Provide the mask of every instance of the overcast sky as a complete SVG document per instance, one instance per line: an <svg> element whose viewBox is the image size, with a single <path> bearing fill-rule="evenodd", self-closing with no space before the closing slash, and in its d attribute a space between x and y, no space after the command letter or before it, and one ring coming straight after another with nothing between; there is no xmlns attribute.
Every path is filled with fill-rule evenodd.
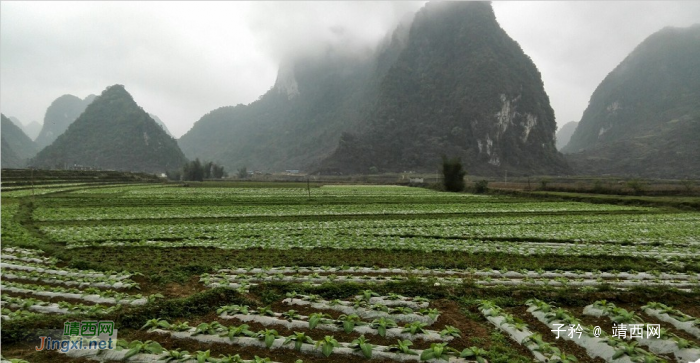
<svg viewBox="0 0 700 363"><path fill-rule="evenodd" d="M90 94L99 94L109 85L122 83L142 108L160 117L176 138L186 133L199 118L218 107L250 103L272 87L280 60L291 53L307 51L324 41L359 48L373 45L395 26L406 13L419 10L425 2L165 2L24 2L2 1L0 5L0 111L7 116L15 116L25 124L35 120L42 123L46 109L54 99L66 93L83 98ZM700 1L670 2L496 2L492 3L499 23L534 61L541 73L559 125L580 118L594 89L610 71L646 37L666 26L686 26L700 22Z"/></svg>

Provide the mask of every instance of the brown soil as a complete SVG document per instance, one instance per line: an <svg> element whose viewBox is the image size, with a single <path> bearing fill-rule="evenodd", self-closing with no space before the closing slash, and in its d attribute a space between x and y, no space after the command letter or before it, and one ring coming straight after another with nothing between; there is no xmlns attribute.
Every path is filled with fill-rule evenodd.
<svg viewBox="0 0 700 363"><path fill-rule="evenodd" d="M534 333L538 333L542 335L543 340L558 347L561 351L567 354L572 354L582 363L604 363L605 361L599 358L590 358L585 349L581 347L572 341L564 339L557 339L557 335L546 325L527 312L527 306L520 306L516 308L504 309L516 317L521 319L527 324L529 329Z"/></svg>
<svg viewBox="0 0 700 363"><path fill-rule="evenodd" d="M181 284L172 282L167 284L164 289L158 288L149 293L159 293L163 294L167 298L181 298L190 296L196 293L202 292L207 289L199 281L199 276L192 276L185 284Z"/></svg>

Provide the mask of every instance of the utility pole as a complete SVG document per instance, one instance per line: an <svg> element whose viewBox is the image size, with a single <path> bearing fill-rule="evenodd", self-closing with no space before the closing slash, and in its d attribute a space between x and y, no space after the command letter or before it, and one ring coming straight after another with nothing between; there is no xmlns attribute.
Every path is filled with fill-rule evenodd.
<svg viewBox="0 0 700 363"><path fill-rule="evenodd" d="M34 187L34 182L33 171L33 167L30 167L31 180L32 196L32 204L34 201L34 194L35 196Z"/></svg>
<svg viewBox="0 0 700 363"><path fill-rule="evenodd" d="M507 168L505 171L505 182L507 185Z"/></svg>

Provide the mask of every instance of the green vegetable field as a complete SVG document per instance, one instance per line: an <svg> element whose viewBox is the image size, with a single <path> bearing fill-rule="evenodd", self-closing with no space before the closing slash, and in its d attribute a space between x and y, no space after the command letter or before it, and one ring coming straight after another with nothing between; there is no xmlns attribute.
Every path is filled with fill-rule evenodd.
<svg viewBox="0 0 700 363"><path fill-rule="evenodd" d="M166 184L141 178L48 176L31 187L18 173L6 176L3 169L2 216L2 361L55 362L120 361L137 362L534 362L686 362L700 359L700 212L663 207L589 203L498 194L450 193L406 186L321 184L289 183ZM42 331L63 329L66 321L113 320L119 336L114 349L36 350ZM635 335L637 327L658 326L658 336Z"/></svg>

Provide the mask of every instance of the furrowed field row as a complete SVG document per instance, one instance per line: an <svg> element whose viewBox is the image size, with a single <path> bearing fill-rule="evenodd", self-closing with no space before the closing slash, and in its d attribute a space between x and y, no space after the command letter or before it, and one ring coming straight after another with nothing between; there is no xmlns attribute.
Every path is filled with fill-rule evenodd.
<svg viewBox="0 0 700 363"><path fill-rule="evenodd" d="M98 190L106 184L96 183L79 183L77 184L67 184L63 186L50 185L40 186L35 186L34 190L30 189L32 188L6 191L2 191L2 198L15 198L26 197L34 195L43 195L51 193L56 193L74 190L79 187L81 191Z"/></svg>
<svg viewBox="0 0 700 363"><path fill-rule="evenodd" d="M637 287L664 287L673 288L685 291L700 288L700 284L696 282L672 281L621 281L582 279L570 280L565 278L549 279L545 278L507 279L470 279L453 277L445 278L431 278L417 277L414 281L427 282L432 282L438 285L453 285L472 284L476 287L483 288L488 286L505 287L535 287L540 286L570 288L578 288L584 290L594 290L603 286L610 287L622 290ZM206 285L210 287L219 287L244 288L256 285L260 282L284 282L301 283L313 286L319 286L330 283L345 283L349 282L361 284L377 284L406 281L410 278L397 276L391 277L370 277L336 278L315 278L286 276L281 278L271 277L263 279L251 279L232 282L228 279L211 279Z"/></svg>
<svg viewBox="0 0 700 363"><path fill-rule="evenodd" d="M90 185L90 183L59 183L49 184L51 183L41 184L38 183L33 186L34 190L55 188L64 187L70 187ZM1 191L2 189L2 195L5 196L6 192L27 189L31 190L33 185L20 184L22 185L17 185L2 183Z"/></svg>
<svg viewBox="0 0 700 363"><path fill-rule="evenodd" d="M9 246L15 243L21 243L38 245L42 242L33 235L19 223L14 219L19 210L19 205L16 203L4 203L2 204L0 221L2 233L2 240L3 246Z"/></svg>
<svg viewBox="0 0 700 363"><path fill-rule="evenodd" d="M651 273L641 272L631 273L627 272L577 271L571 271L559 270L555 271L535 270L520 270L516 271L508 270L478 269L474 268L466 269L432 269L419 267L412 269L350 266L338 267L323 266L319 267L286 267L281 266L268 268L243 268L221 269L217 272L223 276L230 276L244 280L250 278L266 278L273 275L278 277L290 275L296 277L322 277L342 279L370 274L374 276L383 276L396 275L404 277L409 276L435 276L450 277L454 276L470 278L515 279L535 278L600 279L647 280L689 280L696 283L700 280L700 273L664 273L657 271Z"/></svg>
<svg viewBox="0 0 700 363"><path fill-rule="evenodd" d="M342 205L331 204L323 205L274 205L193 206L119 207L115 206L71 208L53 208L39 207L34 212L33 219L41 221L68 220L93 220L138 219L225 217L271 216L328 215L353 215L396 214L404 215L417 214L493 213L561 212L588 211L600 212L605 211L620 211L625 210L642 212L648 210L643 208L588 204L575 202L549 202L493 203L486 201L446 204L364 204Z"/></svg>
<svg viewBox="0 0 700 363"><path fill-rule="evenodd" d="M208 240L188 240L176 242L147 241L129 242L83 242L69 243L67 248L106 247L126 246L131 247L158 247L167 248L190 247L209 247L225 249L247 249L254 248L282 250L295 248L304 249L371 249L394 250L411 250L428 252L439 251L458 251L474 253L500 253L522 255L594 256L623 257L646 257L670 263L683 261L696 262L700 249L676 248L640 247L631 249L626 246L606 245L568 244L563 243L546 245L505 242L491 243L475 240L453 240L418 238L334 238L322 239L317 237L313 239L297 238L276 238L272 240L250 240L230 239Z"/></svg>
<svg viewBox="0 0 700 363"><path fill-rule="evenodd" d="M271 241L297 238L311 242L320 239L363 239L402 237L416 237L458 239L501 240L600 243L636 243L629 248L644 248L648 244L689 246L699 246L700 226L699 214L674 214L632 217L626 216L615 216L582 218L574 216L557 216L518 218L468 218L411 220L407 221L393 220L362 220L235 223L102 225L84 226L44 226L40 229L54 240L67 243L84 242L207 239L219 240L262 241Z"/></svg>
<svg viewBox="0 0 700 363"><path fill-rule="evenodd" d="M176 185L154 185L149 187L139 186L102 189L98 191L77 191L72 194L115 193L124 193L123 198L170 198L177 199L195 196L206 198L210 197L225 198L231 196L245 196L259 198L278 197L308 197L309 191L305 188L296 187L266 188L244 187L240 188L232 187L210 187L204 188L188 187L184 188ZM312 198L323 197L340 197L344 196L359 197L405 197L409 198L430 196L439 199L449 199L484 198L488 196L464 194L458 195L450 195L426 189L395 186L363 186L359 185L347 186L329 186L314 187L310 189Z"/></svg>

